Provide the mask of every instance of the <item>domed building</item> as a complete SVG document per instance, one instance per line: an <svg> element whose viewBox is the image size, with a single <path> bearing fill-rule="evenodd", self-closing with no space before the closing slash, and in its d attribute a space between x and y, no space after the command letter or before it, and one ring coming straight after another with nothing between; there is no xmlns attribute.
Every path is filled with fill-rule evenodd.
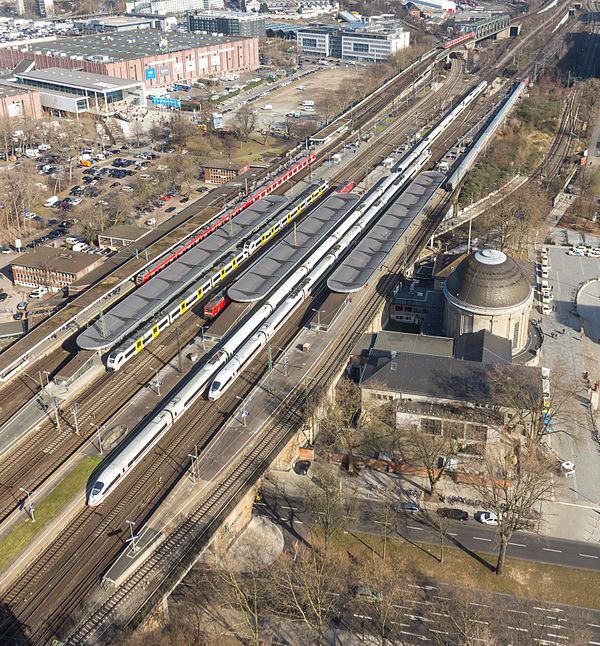
<svg viewBox="0 0 600 646"><path fill-rule="evenodd" d="M444 309L444 333L455 338L463 334L486 330L493 334L508 339L511 343L513 357L526 348L528 341L528 326L530 314L533 304L533 287L524 275L516 261L499 250L491 249L483 249L471 254L461 261L455 270L447 279L443 288L445 300Z"/></svg>

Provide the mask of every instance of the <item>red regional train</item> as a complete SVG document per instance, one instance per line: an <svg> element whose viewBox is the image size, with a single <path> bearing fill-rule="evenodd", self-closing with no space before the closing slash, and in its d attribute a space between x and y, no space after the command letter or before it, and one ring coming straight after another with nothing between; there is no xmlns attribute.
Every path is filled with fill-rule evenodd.
<svg viewBox="0 0 600 646"><path fill-rule="evenodd" d="M311 153L286 171L266 186L251 196L221 218L206 228L186 242L175 247L164 257L149 265L137 274L135 282L140 286L201 241L216 229L224 224L255 202L265 197L315 160L317 154Z"/></svg>

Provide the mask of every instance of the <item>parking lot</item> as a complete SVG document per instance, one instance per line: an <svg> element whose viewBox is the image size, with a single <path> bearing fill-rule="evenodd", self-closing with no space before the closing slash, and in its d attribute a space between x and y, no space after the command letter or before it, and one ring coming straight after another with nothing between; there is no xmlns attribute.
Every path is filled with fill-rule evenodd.
<svg viewBox="0 0 600 646"><path fill-rule="evenodd" d="M600 453L589 405L586 372L592 385L600 379L600 288L599 282L590 283L583 291L579 309L580 317L576 316L573 309L575 293L581 284L600 275L600 258L568 254L569 246L548 246L549 267L547 280L552 289L552 306L546 315L541 313L542 304L539 299L536 306L544 334L540 365L551 369L551 389L550 402L552 407L552 384L560 380L562 386L571 390L569 406L556 413L552 419L552 433L548 437L549 443L562 459L575 463L575 473L556 490L556 504L550 506L545 514L546 522L552 525L553 534L567 538L595 541L600 540L600 517L597 511L597 502L600 496L600 487L597 476L600 471ZM555 393L556 403L562 394ZM538 283L542 280L538 270Z"/></svg>

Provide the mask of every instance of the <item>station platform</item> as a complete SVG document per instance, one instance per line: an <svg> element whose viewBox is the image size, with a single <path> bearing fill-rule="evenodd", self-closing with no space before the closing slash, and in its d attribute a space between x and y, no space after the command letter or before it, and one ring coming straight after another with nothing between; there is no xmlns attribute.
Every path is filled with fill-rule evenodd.
<svg viewBox="0 0 600 646"><path fill-rule="evenodd" d="M253 231L285 205L287 201L283 196L269 195L253 204L239 214L227 224L214 231L200 243L192 248L150 280L141 285L131 294L122 300L105 315L77 337L77 343L80 348L87 350L99 350L112 346L138 327L145 321L158 312L174 298L207 272L217 273L221 267L215 265L227 254L233 252L247 236L249 231Z"/></svg>
<svg viewBox="0 0 600 646"><path fill-rule="evenodd" d="M281 240L242 275L228 291L228 297L237 302L255 302L263 298L296 267L299 262L329 234L359 201L359 197L354 194L332 194Z"/></svg>
<svg viewBox="0 0 600 646"><path fill-rule="evenodd" d="M317 311L313 310L314 315L309 324L309 328L316 331L322 331L327 332L331 326L337 319L343 310L351 301L351 296L346 294L331 292L319 306Z"/></svg>
<svg viewBox="0 0 600 646"><path fill-rule="evenodd" d="M354 293L367 286L373 275L383 264L390 253L407 230L418 217L446 176L436 171L422 172L391 205L375 224L337 267L327 281L327 285L330 290L344 294Z"/></svg>
<svg viewBox="0 0 600 646"><path fill-rule="evenodd" d="M227 333L241 318L251 308L251 304L245 303L231 302L208 327L204 334L205 338L211 341L220 341Z"/></svg>

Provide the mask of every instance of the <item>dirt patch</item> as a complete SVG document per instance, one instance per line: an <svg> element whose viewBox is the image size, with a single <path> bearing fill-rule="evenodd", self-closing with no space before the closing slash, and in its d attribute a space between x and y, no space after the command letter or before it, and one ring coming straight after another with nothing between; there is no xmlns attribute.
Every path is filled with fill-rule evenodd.
<svg viewBox="0 0 600 646"><path fill-rule="evenodd" d="M284 121L288 112L301 111L300 105L303 100L311 100L315 102L315 112L304 114L304 118L318 119L321 112L319 102L324 100L325 95L329 92L337 90L344 82L349 80L358 82L365 70L361 66L359 69L351 68L338 68L328 69L307 77L282 88L252 103L252 107L257 111L259 127L265 128ZM272 105L272 110L262 110L264 105ZM298 90L298 86L305 86L305 91Z"/></svg>

